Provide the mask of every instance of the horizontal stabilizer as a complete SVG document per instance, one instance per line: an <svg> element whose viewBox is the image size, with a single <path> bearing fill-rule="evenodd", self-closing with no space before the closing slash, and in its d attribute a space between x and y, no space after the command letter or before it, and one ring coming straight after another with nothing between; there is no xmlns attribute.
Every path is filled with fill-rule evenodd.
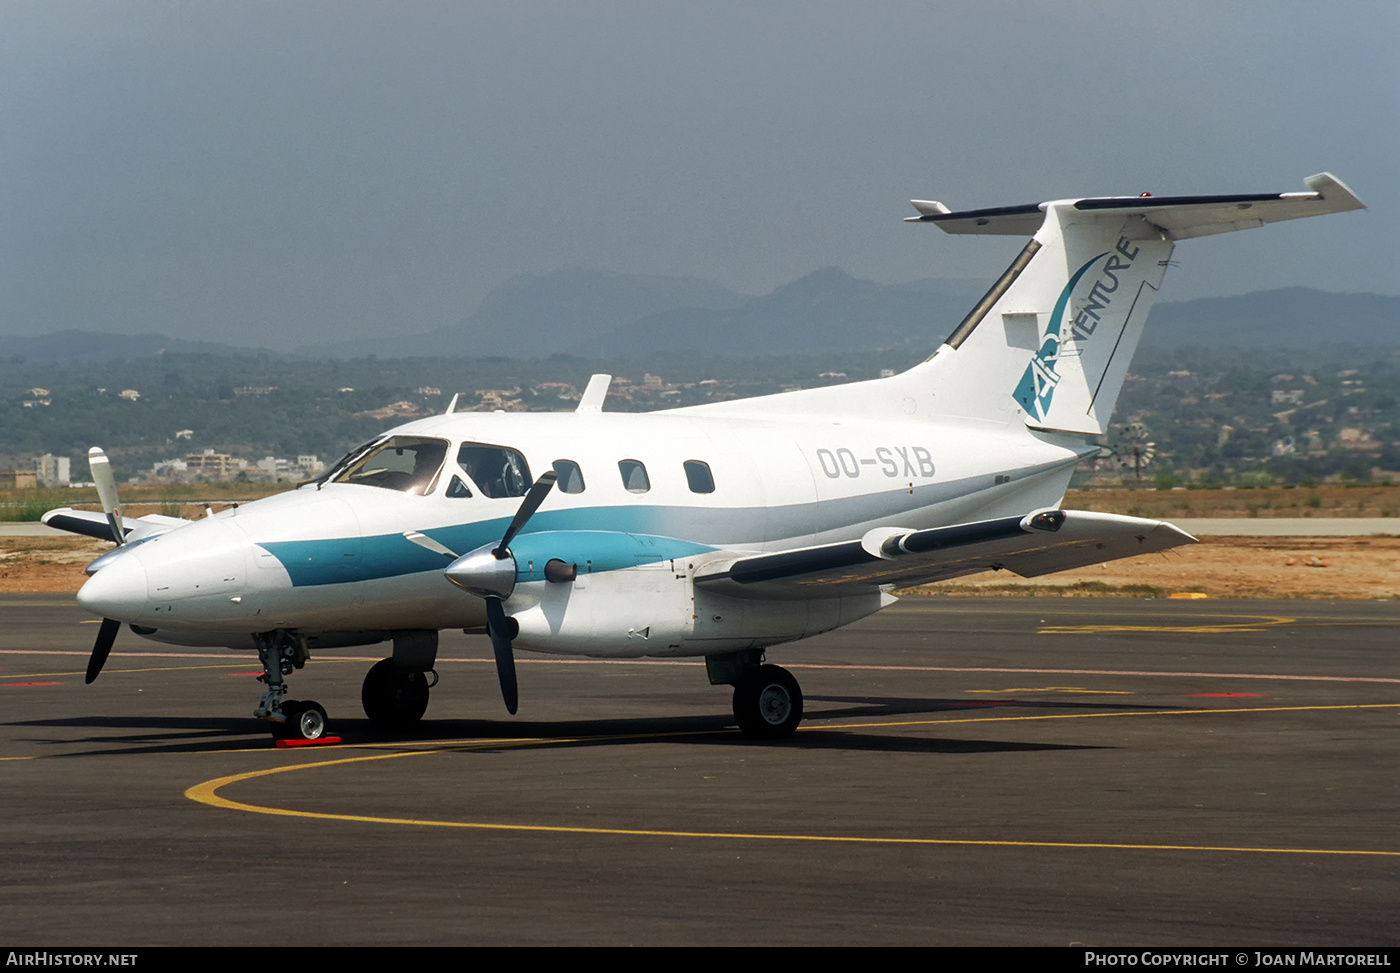
<svg viewBox="0 0 1400 973"><path fill-rule="evenodd" d="M1071 208L1083 212L1141 217L1172 241L1254 227L1273 222L1366 208L1353 192L1332 174L1322 173L1305 179L1310 192L1187 196L1107 197L1060 201ZM1029 204L957 212L932 201L911 201L920 214L905 221L932 223L949 233L1031 236L1038 230L1051 203Z"/></svg>
<svg viewBox="0 0 1400 973"><path fill-rule="evenodd" d="M720 572L696 577L696 583L738 595L799 598L825 597L843 590L864 590L887 585L898 587L937 582L982 571L1004 569L1023 577L1032 577L1194 543L1194 537L1165 522L1087 511L1043 510L1021 517L916 531L874 530L861 540L739 559Z"/></svg>

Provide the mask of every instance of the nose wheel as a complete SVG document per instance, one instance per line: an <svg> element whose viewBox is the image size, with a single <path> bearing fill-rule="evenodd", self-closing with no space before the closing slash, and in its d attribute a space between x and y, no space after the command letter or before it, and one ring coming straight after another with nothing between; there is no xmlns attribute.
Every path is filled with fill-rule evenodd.
<svg viewBox="0 0 1400 973"><path fill-rule="evenodd" d="M271 722L273 738L279 740L312 741L323 739L327 735L328 719L325 709L315 701L293 701L282 702L282 714L287 718L281 723Z"/></svg>

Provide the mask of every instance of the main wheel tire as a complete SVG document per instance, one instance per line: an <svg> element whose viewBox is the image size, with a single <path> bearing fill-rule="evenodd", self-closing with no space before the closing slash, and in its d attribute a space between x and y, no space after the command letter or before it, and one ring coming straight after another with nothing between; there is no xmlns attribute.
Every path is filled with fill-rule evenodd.
<svg viewBox="0 0 1400 973"><path fill-rule="evenodd" d="M362 687L362 704L366 715L376 728L389 731L404 730L417 724L425 713L429 699L429 686L424 672L406 672L395 668L391 659L384 659L374 665L367 674Z"/></svg>
<svg viewBox="0 0 1400 973"><path fill-rule="evenodd" d="M803 715L803 697L796 679L785 669L772 665L761 665L746 671L735 684L733 700L734 717L742 733L749 738L774 739L791 736L801 722Z"/></svg>

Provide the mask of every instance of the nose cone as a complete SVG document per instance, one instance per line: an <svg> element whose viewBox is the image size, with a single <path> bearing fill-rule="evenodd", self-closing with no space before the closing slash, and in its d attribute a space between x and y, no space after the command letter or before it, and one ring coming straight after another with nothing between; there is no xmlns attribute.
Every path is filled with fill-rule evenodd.
<svg viewBox="0 0 1400 973"><path fill-rule="evenodd" d="M136 622L146 609L148 601L148 578L141 560L130 551L104 566L85 583L77 595L78 603L92 613L125 622Z"/></svg>

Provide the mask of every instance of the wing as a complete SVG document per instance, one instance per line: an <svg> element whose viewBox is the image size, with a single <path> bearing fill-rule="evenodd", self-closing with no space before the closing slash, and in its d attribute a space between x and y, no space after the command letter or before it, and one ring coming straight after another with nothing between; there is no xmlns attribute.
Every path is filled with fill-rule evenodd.
<svg viewBox="0 0 1400 973"><path fill-rule="evenodd" d="M44 524L51 527L73 533L117 543L111 523L103 512L78 510L70 508L60 508L46 512L41 519ZM154 514L137 518L122 517L123 529L128 540L138 540L164 532L190 522L184 519Z"/></svg>
<svg viewBox="0 0 1400 973"><path fill-rule="evenodd" d="M1194 543L1196 538L1165 522L1095 512L1046 510L1024 516L925 530L877 528L860 540L739 559L695 579L697 584L737 595L798 598L830 597L844 590L864 590L889 585L900 587L940 581L981 571L1005 569L1025 578Z"/></svg>

